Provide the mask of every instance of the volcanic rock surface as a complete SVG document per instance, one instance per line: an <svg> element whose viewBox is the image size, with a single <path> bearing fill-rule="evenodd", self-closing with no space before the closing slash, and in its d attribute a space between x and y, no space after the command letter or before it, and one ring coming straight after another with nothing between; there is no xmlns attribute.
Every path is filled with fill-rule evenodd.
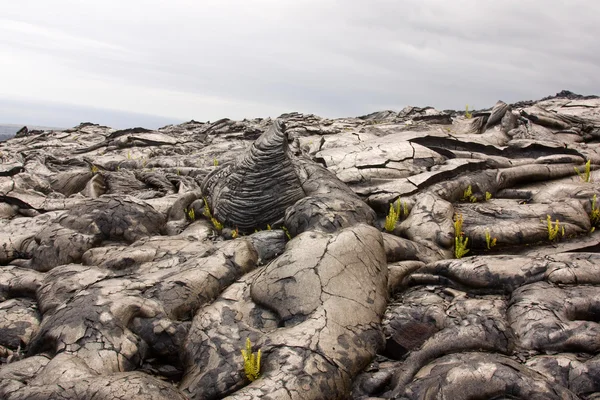
<svg viewBox="0 0 600 400"><path fill-rule="evenodd" d="M600 184L600 98L563 91L555 96L510 105L503 102L472 114L415 107L335 120L294 113L271 119L183 123L154 131L141 128L119 130L88 123L63 131L36 132L0 143L0 398L5 399L415 399L600 399L600 232ZM248 339L261 356L260 377L252 382L245 374L242 353ZM390 205L400 214L398 220L384 228ZM466 242L467 254L456 259L456 245Z"/></svg>

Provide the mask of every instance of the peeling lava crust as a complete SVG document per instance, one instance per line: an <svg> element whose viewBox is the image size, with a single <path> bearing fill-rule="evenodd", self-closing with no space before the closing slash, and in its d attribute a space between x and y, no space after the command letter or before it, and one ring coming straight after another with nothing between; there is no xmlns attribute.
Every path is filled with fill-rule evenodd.
<svg viewBox="0 0 600 400"><path fill-rule="evenodd" d="M553 97L510 105L500 101L491 109L465 113L414 107L334 120L294 112L272 119L183 123L154 131L138 128L117 131L87 122L66 131L27 132L0 144L0 399L453 399L600 399L600 235L595 231L600 222L600 173L600 98L562 92ZM247 339L263 354L259 379L250 382L244 374L241 352ZM382 229L391 203L401 215L390 231ZM466 257L455 259L456 238L468 239ZM225 227L221 231L204 215L206 210ZM456 216L462 216L463 225L457 229Z"/></svg>

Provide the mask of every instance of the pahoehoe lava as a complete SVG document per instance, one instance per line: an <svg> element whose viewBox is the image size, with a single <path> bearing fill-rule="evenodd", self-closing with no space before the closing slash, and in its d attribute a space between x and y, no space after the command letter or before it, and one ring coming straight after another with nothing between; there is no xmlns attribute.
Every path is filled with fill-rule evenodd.
<svg viewBox="0 0 600 400"><path fill-rule="evenodd" d="M192 121L155 130L137 128L118 131L88 123L63 131L26 131L0 145L0 398L5 399L370 399L600 399L600 235L599 175L600 98L564 92L539 100L497 105L471 114L415 107L332 120L299 113L284 114L277 119L221 120L211 123ZM245 377L241 352L248 338L262 356L259 379L252 381ZM457 259L453 248L467 238L467 255ZM400 217L383 229L391 205ZM215 221L202 215L207 207Z"/></svg>

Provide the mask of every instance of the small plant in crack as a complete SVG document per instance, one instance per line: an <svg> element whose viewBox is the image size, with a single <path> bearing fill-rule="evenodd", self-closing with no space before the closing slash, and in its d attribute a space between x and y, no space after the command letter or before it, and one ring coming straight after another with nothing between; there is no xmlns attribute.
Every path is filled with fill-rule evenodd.
<svg viewBox="0 0 600 400"><path fill-rule="evenodd" d="M465 107L465 118L467 119L471 119L473 116L471 112L469 112L469 106L468 103Z"/></svg>
<svg viewBox="0 0 600 400"><path fill-rule="evenodd" d="M595 194L593 195L591 206L590 221L592 225L593 226L597 226L600 222L600 207L598 207L597 202L597 195Z"/></svg>
<svg viewBox="0 0 600 400"><path fill-rule="evenodd" d="M204 199L204 210L203 215L209 219L212 223L215 229L220 233L223 229L223 224L216 219L212 214L209 207L206 197Z"/></svg>
<svg viewBox="0 0 600 400"><path fill-rule="evenodd" d="M553 223L550 215L547 215L547 221L546 219L547 224L548 238L551 242L552 241L558 240L559 236L558 236L560 232L563 238L565 235L565 230L563 225L562 228L558 219Z"/></svg>
<svg viewBox="0 0 600 400"><path fill-rule="evenodd" d="M394 230L398 220L402 219L407 217L409 213L408 202L404 202L399 197L394 203L390 203L389 211L385 221L384 228L386 231L391 232Z"/></svg>
<svg viewBox="0 0 600 400"><path fill-rule="evenodd" d="M385 220L384 229L388 232L392 232L394 229L397 223L400 216L400 202L399 204L398 202L396 207L394 207L394 204L390 204L389 209L388 215L387 215Z"/></svg>
<svg viewBox="0 0 600 400"><path fill-rule="evenodd" d="M454 251L456 259L459 259L466 255L470 250L467 248L468 244L468 237L465 236L462 230L463 220L463 214L455 214L454 222L455 238L455 246Z"/></svg>
<svg viewBox="0 0 600 400"><path fill-rule="evenodd" d="M473 195L472 187L470 184L463 192L462 202L463 201L469 201L474 203L477 202L477 197Z"/></svg>
<svg viewBox="0 0 600 400"><path fill-rule="evenodd" d="M281 227L281 228L284 232L288 240L291 240L292 238L290 233L289 232L288 228L284 226Z"/></svg>
<svg viewBox="0 0 600 400"><path fill-rule="evenodd" d="M490 229L486 229L485 234L486 241L486 245L488 250L495 246L497 243L497 238L492 238L490 233L489 230Z"/></svg>
<svg viewBox="0 0 600 400"><path fill-rule="evenodd" d="M194 220L195 222L195 210L192 208L188 209L184 209L184 211L186 214L189 220L193 222Z"/></svg>
<svg viewBox="0 0 600 400"><path fill-rule="evenodd" d="M591 180L591 161L592 160L588 159L585 165L583 174L577 167L574 167L575 170L579 177L585 182L590 182Z"/></svg>
<svg viewBox="0 0 600 400"><path fill-rule="evenodd" d="M241 351L244 363L244 371L246 376L251 382L259 378L260 374L261 349L259 349L256 353L252 352L252 343L248 337L246 340L246 348Z"/></svg>
<svg viewBox="0 0 600 400"><path fill-rule="evenodd" d="M408 202L404 202L399 199L397 201L401 207L402 209L402 214L398 217L406 218L408 217L409 211L408 206ZM397 205L398 207L398 204Z"/></svg>
<svg viewBox="0 0 600 400"><path fill-rule="evenodd" d="M223 224L216 219L217 218L212 217L211 220L212 223L215 229L219 232L221 232L223 229Z"/></svg>

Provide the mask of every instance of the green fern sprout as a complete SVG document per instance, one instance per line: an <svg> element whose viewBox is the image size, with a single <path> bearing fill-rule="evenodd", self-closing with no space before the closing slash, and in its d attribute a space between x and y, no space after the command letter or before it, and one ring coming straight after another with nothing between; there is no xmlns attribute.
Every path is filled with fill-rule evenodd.
<svg viewBox="0 0 600 400"><path fill-rule="evenodd" d="M465 255L470 251L467 247L468 243L468 237L464 237L460 236L461 237L455 237L455 257L458 259L462 258Z"/></svg>
<svg viewBox="0 0 600 400"><path fill-rule="evenodd" d="M204 197L204 210L203 215L209 219L212 223L215 229L219 232L221 232L223 228L223 224L220 222L215 218L213 216L208 205L208 203L206 197Z"/></svg>
<svg viewBox="0 0 600 400"><path fill-rule="evenodd" d="M469 112L469 105L467 104L465 108L465 118L470 119L472 118L472 113Z"/></svg>
<svg viewBox="0 0 600 400"><path fill-rule="evenodd" d="M206 197L203 198L204 202L204 208L203 215L208 218L211 218L212 216L208 203L208 202Z"/></svg>
<svg viewBox="0 0 600 400"><path fill-rule="evenodd" d="M592 201L590 217L590 221L592 226L597 226L600 222L600 207L597 206L597 196L598 195L594 194Z"/></svg>
<svg viewBox="0 0 600 400"><path fill-rule="evenodd" d="M271 224L267 224L267 226L266 226L268 231L272 230L271 226L269 225Z"/></svg>
<svg viewBox="0 0 600 400"><path fill-rule="evenodd" d="M395 203L396 205L396 212L398 215L399 219L402 219L407 217L409 213L408 204L408 202L405 202L398 198Z"/></svg>
<svg viewBox="0 0 600 400"><path fill-rule="evenodd" d="M575 170L579 177L585 182L590 182L591 178L591 159L588 159L585 165L585 168L583 173L576 167L574 167Z"/></svg>
<svg viewBox="0 0 600 400"><path fill-rule="evenodd" d="M213 160L213 166L216 167L220 164L219 163L217 159L215 157Z"/></svg>
<svg viewBox="0 0 600 400"><path fill-rule="evenodd" d="M185 209L184 211L185 211L188 217L191 221L195 221L195 210L192 208L188 209L190 210Z"/></svg>
<svg viewBox="0 0 600 400"><path fill-rule="evenodd" d="M485 194L485 200L488 201L492 198L492 194L490 192L486 191Z"/></svg>
<svg viewBox="0 0 600 400"><path fill-rule="evenodd" d="M550 241L555 241L558 237L559 232L562 232L561 233L564 238L565 233L564 226L563 226L561 231L561 226L559 222L559 219L556 219L555 223L553 223L550 215L547 215L547 225L548 237Z"/></svg>
<svg viewBox="0 0 600 400"><path fill-rule="evenodd" d="M472 188L472 187L470 184L463 192L462 202L463 201L469 201L474 203L477 202L477 197L473 195Z"/></svg>
<svg viewBox="0 0 600 400"><path fill-rule="evenodd" d="M470 185L463 191L463 195L462 200L465 201L471 197L472 195L472 186Z"/></svg>
<svg viewBox="0 0 600 400"><path fill-rule="evenodd" d="M490 229L486 229L485 234L487 248L488 250L495 246L497 242L497 238L491 238L491 236L489 230Z"/></svg>
<svg viewBox="0 0 600 400"><path fill-rule="evenodd" d="M283 226L281 227L283 228L281 228L284 232L288 240L291 240L292 238L287 227Z"/></svg>
<svg viewBox="0 0 600 400"><path fill-rule="evenodd" d="M465 255L470 251L467 247L468 245L468 237L464 237L464 232L462 231L463 219L463 214L456 214L454 222L455 238L455 257L458 259L462 258Z"/></svg>
<svg viewBox="0 0 600 400"><path fill-rule="evenodd" d="M460 236L464 234L464 232L462 232L462 225L464 221L463 219L463 215L461 214L455 214L454 217L454 236L456 237Z"/></svg>
<svg viewBox="0 0 600 400"><path fill-rule="evenodd" d="M248 380L253 381L257 379L260 375L261 350L259 349L256 354L252 352L252 346L251 342L249 338L247 338L246 343L246 349L241 351L244 363L244 371L246 376Z"/></svg>
<svg viewBox="0 0 600 400"><path fill-rule="evenodd" d="M391 232L393 231L400 216L400 204L398 201L395 208L394 204L390 204L388 216L387 214L386 218L384 228L387 232Z"/></svg>
<svg viewBox="0 0 600 400"><path fill-rule="evenodd" d="M211 221L215 229L219 232L221 232L223 229L223 224L216 219L217 218L211 217Z"/></svg>

